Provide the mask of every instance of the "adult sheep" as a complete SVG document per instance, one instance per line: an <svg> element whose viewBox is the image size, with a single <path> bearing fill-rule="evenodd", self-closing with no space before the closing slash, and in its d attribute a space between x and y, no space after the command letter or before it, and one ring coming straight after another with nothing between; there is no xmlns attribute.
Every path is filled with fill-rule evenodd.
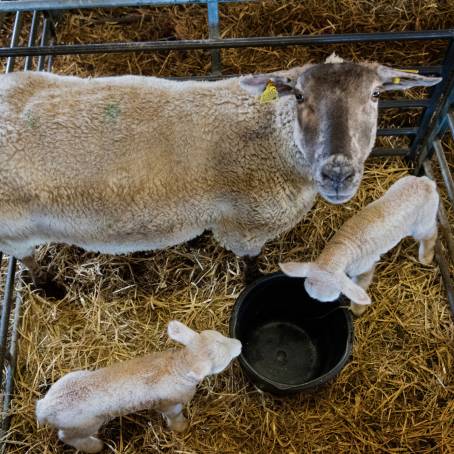
<svg viewBox="0 0 454 454"><path fill-rule="evenodd" d="M151 77L128 76L86 79L36 72L19 72L0 76L0 250L19 258L29 269L36 285L41 286L46 277L33 257L35 247L48 242L68 243L93 251L114 254L163 248L190 240L208 228L223 246L242 257L257 257L266 241L293 227L313 205L317 192L331 203L344 203L356 193L362 176L364 163L373 146L377 125L377 99L380 91L435 85L440 79L396 70L374 63L352 63L332 55L325 63L308 65L277 73L253 75L214 82L172 81ZM261 103L257 98L271 81L280 96L275 102Z"/></svg>

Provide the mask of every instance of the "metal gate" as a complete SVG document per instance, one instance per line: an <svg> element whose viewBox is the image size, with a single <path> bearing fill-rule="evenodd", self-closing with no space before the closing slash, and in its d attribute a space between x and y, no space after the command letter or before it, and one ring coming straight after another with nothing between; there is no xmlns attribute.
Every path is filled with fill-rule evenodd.
<svg viewBox="0 0 454 454"><path fill-rule="evenodd" d="M415 100L404 99L390 100L380 100L379 109L421 109L418 127L384 128L378 130L377 136L405 136L410 138L410 145L406 148L373 148L372 157L395 156L405 157L412 165L415 174L424 174L434 178L430 159L435 153L441 173L444 186L452 208L454 208L454 182L443 150L442 139L446 133L454 137L454 29L436 31L368 33L237 38L221 39L219 35L219 3L247 2L251 0L8 0L0 0L0 31L6 12L15 16L9 47L0 48L0 58L7 58L6 72L22 69L15 66L15 57L25 57L22 70L31 70L33 58L37 58L36 69L51 71L54 55L139 52L170 50L211 49L212 75L201 79L215 79L229 75L221 75L221 60L219 50L224 48L269 47L339 44L347 43L444 40L446 47L442 65L426 67L415 66L402 69L417 69L421 74L442 75L443 81L431 89L429 98ZM67 45L59 45L56 41L55 27L60 16L58 10L66 10L86 8L106 8L132 6L159 6L180 4L203 4L207 6L209 39L166 41L125 42ZM0 385L3 395L0 446L3 452L5 448L4 436L9 427L9 409L13 391L16 362L16 348L22 301L20 274L23 270L14 257L8 257L0 323ZM441 237L436 246L436 256L452 313L454 316L454 284L449 273L449 264L454 265L454 237L444 205L440 204L439 217ZM18 46L24 12L32 12L26 46ZM0 251L0 264L3 255Z"/></svg>

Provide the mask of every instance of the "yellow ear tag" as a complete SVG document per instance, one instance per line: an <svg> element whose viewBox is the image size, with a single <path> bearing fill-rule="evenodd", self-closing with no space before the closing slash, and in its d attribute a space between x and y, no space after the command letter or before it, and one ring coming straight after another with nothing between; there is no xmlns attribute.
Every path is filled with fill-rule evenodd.
<svg viewBox="0 0 454 454"><path fill-rule="evenodd" d="M392 79L392 83L395 84L399 84L401 80L401 78L399 77L395 77ZM403 70L403 69L399 71L411 73L417 73L420 71L416 70L409 69Z"/></svg>
<svg viewBox="0 0 454 454"><path fill-rule="evenodd" d="M276 87L272 80L269 80L264 90L260 97L260 103L269 103L274 101L278 99L279 95Z"/></svg>

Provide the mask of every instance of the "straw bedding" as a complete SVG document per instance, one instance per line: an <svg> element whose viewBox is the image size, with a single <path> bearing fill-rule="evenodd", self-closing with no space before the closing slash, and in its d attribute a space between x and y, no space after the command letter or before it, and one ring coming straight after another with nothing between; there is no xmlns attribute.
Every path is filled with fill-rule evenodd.
<svg viewBox="0 0 454 454"><path fill-rule="evenodd" d="M113 453L360 453L454 453L453 400L454 330L438 268L417 263L417 245L407 239L381 260L370 293L375 304L355 324L355 338L352 360L331 384L313 392L282 398L261 393L245 379L236 361L224 374L206 379L186 411L191 427L185 434L170 433L153 410L113 420L100 433ZM51 245L39 249L39 260L65 284L68 294L62 301L49 301L26 289L20 336L16 392L12 407L12 422L8 435L8 453L43 453L73 452L58 441L53 431L35 425L34 403L56 379L73 369L99 367L156 349L175 347L165 336L166 323L176 318L199 330L213 328L227 333L231 307L243 286L240 260L217 245L208 234L196 248L183 245L166 250L118 257L94 254L64 245ZM452 2L325 2L261 2L256 5L222 6L222 35L233 36L446 28L454 23ZM276 271L279 261L314 259L335 230L358 209L381 195L392 183L409 171L404 162L396 158L370 160L358 195L346 205L333 206L319 200L303 221L291 231L266 245L259 264L263 272ZM169 38L194 38L206 35L205 9L193 6L184 8L136 9L85 12L68 16L59 29L59 42L83 42ZM205 51L143 54L57 57L54 69L60 73L90 75L134 73L184 76L208 72L209 54ZM224 74L278 69L310 60L319 61L335 48L223 50ZM410 43L398 45L375 44L335 47L342 56L355 59L375 59L394 65L439 63L441 56L439 44ZM381 120L384 125L414 124L415 114L397 115L390 111ZM447 142L451 163L454 153L453 142ZM416 91L408 96L421 96Z"/></svg>

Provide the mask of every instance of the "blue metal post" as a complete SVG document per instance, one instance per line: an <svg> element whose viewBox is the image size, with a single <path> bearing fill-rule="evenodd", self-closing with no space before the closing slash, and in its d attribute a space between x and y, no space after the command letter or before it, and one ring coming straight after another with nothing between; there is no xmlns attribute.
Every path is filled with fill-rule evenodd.
<svg viewBox="0 0 454 454"><path fill-rule="evenodd" d="M208 0L207 5L208 11L208 15L209 39L219 39L219 7L218 0ZM211 49L212 65L212 74L216 75L220 73L221 66L220 55L220 49Z"/></svg>

